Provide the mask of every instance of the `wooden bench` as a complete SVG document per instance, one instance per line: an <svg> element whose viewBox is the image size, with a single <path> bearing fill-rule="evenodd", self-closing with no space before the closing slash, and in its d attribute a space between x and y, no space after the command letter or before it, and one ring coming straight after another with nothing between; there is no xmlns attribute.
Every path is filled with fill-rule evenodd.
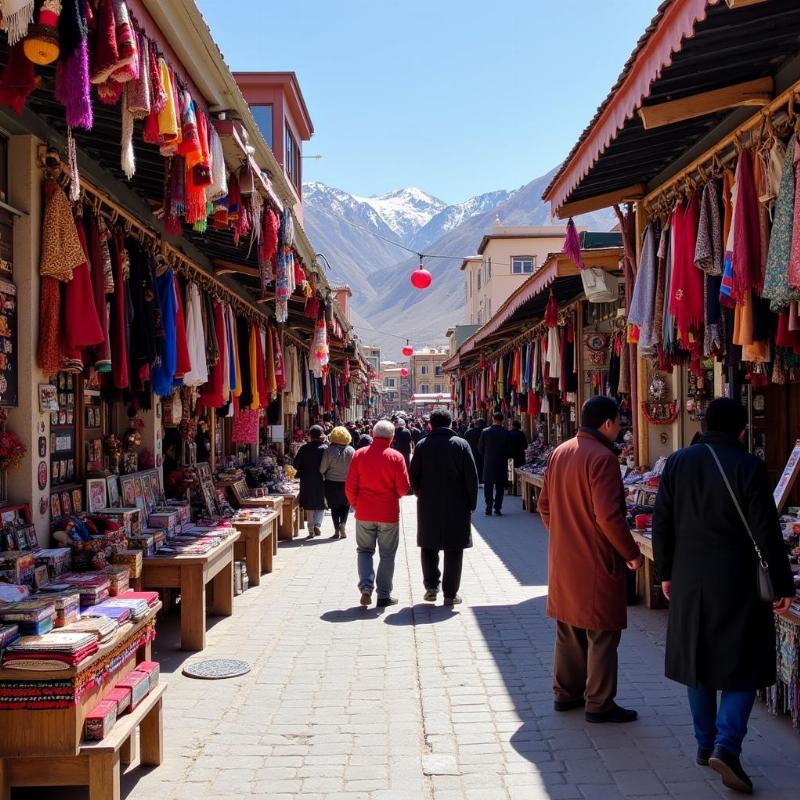
<svg viewBox="0 0 800 800"><path fill-rule="evenodd" d="M279 510L272 509L264 517L256 520L234 520L233 525L240 532L241 536L234 546L234 556L237 560L243 558L245 559L250 586L259 586L262 572L267 573L272 572L274 548L278 535L278 521L280 514Z"/></svg>
<svg viewBox="0 0 800 800"><path fill-rule="evenodd" d="M100 742L87 742L81 745L78 756L10 757L0 759L0 800L10 800L12 787L88 786L90 800L120 800L120 764L130 763L133 758L133 739L136 729L140 729L140 766L157 766L161 764L163 748L162 698L167 686L162 684L155 688L140 704L137 708L119 719L108 736Z"/></svg>
<svg viewBox="0 0 800 800"><path fill-rule="evenodd" d="M536 511L538 495L544 484L544 477L539 475L534 475L529 472L517 468L515 471L520 483L522 498L523 509L532 512Z"/></svg>

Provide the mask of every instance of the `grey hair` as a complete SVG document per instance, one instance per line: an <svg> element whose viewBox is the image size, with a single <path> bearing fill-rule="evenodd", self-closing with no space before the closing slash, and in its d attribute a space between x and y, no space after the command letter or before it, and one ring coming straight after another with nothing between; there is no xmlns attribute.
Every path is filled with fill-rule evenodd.
<svg viewBox="0 0 800 800"><path fill-rule="evenodd" d="M387 439L393 439L395 432L395 426L388 420L379 420L373 428L372 434L374 438Z"/></svg>

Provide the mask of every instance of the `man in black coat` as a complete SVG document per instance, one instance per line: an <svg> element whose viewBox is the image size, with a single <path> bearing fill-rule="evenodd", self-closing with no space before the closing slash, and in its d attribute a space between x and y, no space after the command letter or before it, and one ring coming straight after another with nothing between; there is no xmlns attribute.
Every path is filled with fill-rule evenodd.
<svg viewBox="0 0 800 800"><path fill-rule="evenodd" d="M504 417L502 413L496 411L493 415L493 424L482 431L478 444L478 450L483 459L483 473L484 493L486 508L486 515L491 516L493 508L496 515L501 516L505 489L508 482L508 462L510 454L509 432L504 426Z"/></svg>
<svg viewBox="0 0 800 800"><path fill-rule="evenodd" d="M509 432L509 442L510 456L513 460L515 468L525 465L525 456L528 445L528 441L526 436L522 429L520 420L512 420L512 428Z"/></svg>
<svg viewBox="0 0 800 800"><path fill-rule="evenodd" d="M299 501L300 506L305 510L307 523L309 530L308 539L321 535L321 526L324 518L325 500L324 480L320 470L322 457L327 446L323 441L324 433L322 427L314 424L309 430L309 441L299 449L294 459L293 464L300 482Z"/></svg>
<svg viewBox="0 0 800 800"><path fill-rule="evenodd" d="M469 444L476 464L479 480L482 481L483 463L483 458L478 449L478 445L482 432L486 425L485 419L474 419L465 433L463 437Z"/></svg>
<svg viewBox="0 0 800 800"><path fill-rule="evenodd" d="M416 448L410 466L411 488L417 496L417 543L420 548L426 601L436 602L441 577L445 605L452 606L461 602L458 592L460 584L464 549L471 546L471 513L476 509L478 494L478 476L469 445L450 428L452 421L450 413L444 409L432 412L430 420L431 430ZM439 569L439 551L444 551L443 575Z"/></svg>
<svg viewBox="0 0 800 800"><path fill-rule="evenodd" d="M410 462L413 446L413 439L409 430L407 429L405 420L400 416L395 423L395 435L391 445L391 448L401 453L406 463L407 469Z"/></svg>
<svg viewBox="0 0 800 800"><path fill-rule="evenodd" d="M758 457L748 454L739 441L747 423L746 411L737 400L721 397L710 404L706 413L707 432L693 445L672 455L666 463L655 505L653 524L653 545L657 572L670 605L666 649L666 677L687 685L698 748L696 763L709 766L721 774L724 785L749 794L753 784L742 768L739 755L757 690L772 685L776 679L776 654L774 614L786 612L796 592L765 465ZM756 545L767 563L775 595L774 603L759 600ZM715 453L731 487L730 492L715 460ZM752 539L736 508L737 501L749 527ZM723 693L717 709L717 693Z"/></svg>

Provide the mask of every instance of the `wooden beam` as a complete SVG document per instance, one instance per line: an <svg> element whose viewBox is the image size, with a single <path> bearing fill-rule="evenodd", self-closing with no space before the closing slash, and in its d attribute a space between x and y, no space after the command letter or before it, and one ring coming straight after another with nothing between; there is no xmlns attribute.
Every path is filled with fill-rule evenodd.
<svg viewBox="0 0 800 800"><path fill-rule="evenodd" d="M563 204L557 211L559 219L565 219L572 216L613 206L614 204L638 200L645 196L646 187L642 182L618 190Z"/></svg>
<svg viewBox="0 0 800 800"><path fill-rule="evenodd" d="M766 0L726 0L728 7L732 9L741 8L766 2Z"/></svg>
<svg viewBox="0 0 800 800"><path fill-rule="evenodd" d="M251 267L222 259L214 259L212 263L215 265L215 274L219 275L230 274L241 274L256 278L260 277L260 273L259 268Z"/></svg>
<svg viewBox="0 0 800 800"><path fill-rule="evenodd" d="M638 113L646 130L655 128L698 117L729 108L744 106L763 107L771 101L774 88L773 78L765 77L655 105L645 106L639 109Z"/></svg>

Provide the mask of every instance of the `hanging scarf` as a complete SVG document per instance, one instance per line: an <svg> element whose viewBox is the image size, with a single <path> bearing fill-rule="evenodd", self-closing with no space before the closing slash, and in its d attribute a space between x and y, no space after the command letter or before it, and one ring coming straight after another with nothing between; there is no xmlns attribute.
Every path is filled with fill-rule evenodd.
<svg viewBox="0 0 800 800"><path fill-rule="evenodd" d="M129 374L128 351L130 318L128 306L129 294L128 288L129 270L129 262L124 243L124 235L118 227L114 233L112 258L115 290L111 310L111 348L112 384L115 389L126 389L129 385Z"/></svg>
<svg viewBox="0 0 800 800"><path fill-rule="evenodd" d="M118 58L111 75L111 79L118 83L124 83L139 77L139 56L137 36L132 24L127 6L124 0L113 0L115 25L115 30Z"/></svg>
<svg viewBox="0 0 800 800"><path fill-rule="evenodd" d="M96 347L94 353L94 367L99 372L110 372L112 367L108 307L105 288L105 264L103 246L97 218L87 214L84 220L88 251L92 288L94 303L103 337L102 341Z"/></svg>
<svg viewBox="0 0 800 800"><path fill-rule="evenodd" d="M656 295L657 273L656 235L655 224L651 222L646 227L643 233L641 255L628 316L628 324L639 328L638 342L643 355L651 354L658 340L654 335L655 299Z"/></svg>
<svg viewBox="0 0 800 800"><path fill-rule="evenodd" d="M172 393L174 378L177 366L177 307L173 272L171 268L167 268L161 275L155 275L155 287L159 302L161 322L161 337L160 358L154 365L151 371L151 380L153 392L159 396L166 397Z"/></svg>
<svg viewBox="0 0 800 800"><path fill-rule="evenodd" d="M266 286L272 278L271 263L278 249L279 217L272 208L266 208L262 216L262 227L258 253L262 292L266 290Z"/></svg>
<svg viewBox="0 0 800 800"><path fill-rule="evenodd" d="M58 24L60 53L56 67L56 82L55 95L57 100L65 106L66 126L91 130L93 123L93 114L91 100L91 86L89 76L88 23L83 0L63 0L63 5Z"/></svg>
<svg viewBox="0 0 800 800"><path fill-rule="evenodd" d="M12 47L25 38L34 16L34 0L0 0L0 10L2 14L3 26L7 34L8 42Z"/></svg>
<svg viewBox="0 0 800 800"><path fill-rule="evenodd" d="M701 330L704 316L702 272L694 266L694 258L699 212L699 200L696 191L686 203L679 203L673 213L673 233L675 244L674 263L670 295L670 312L675 318L681 342L689 350L691 336Z"/></svg>
<svg viewBox="0 0 800 800"><path fill-rule="evenodd" d="M277 329L270 327L271 338L273 345L273 359L275 370L276 391L279 393L283 392L286 386L286 379L284 359L279 335ZM349 371L349 363L347 367Z"/></svg>
<svg viewBox="0 0 800 800"><path fill-rule="evenodd" d="M10 50L8 60L0 80L0 102L13 110L17 115L21 114L28 96L38 85L33 63L27 58L24 52L24 41L19 41Z"/></svg>
<svg viewBox="0 0 800 800"><path fill-rule="evenodd" d="M719 185L716 180L710 180L705 186L702 193L696 245L694 258L695 266L704 271L708 275L722 275L723 261L722 220L720 216L720 208Z"/></svg>
<svg viewBox="0 0 800 800"><path fill-rule="evenodd" d="M288 315L288 300L289 294L287 268L287 241L289 217L285 208L281 215L278 236L278 247L276 257L276 309L275 314L277 323L286 322Z"/></svg>
<svg viewBox="0 0 800 800"><path fill-rule="evenodd" d="M74 272L86 259L77 230L69 201L63 190L54 180L48 178L45 182L45 205L42 229L42 245L39 272L40 276L48 276L63 281L71 281Z"/></svg>
<svg viewBox="0 0 800 800"><path fill-rule="evenodd" d="M744 297L749 290L757 288L761 281L761 258L760 227L757 195L754 178L751 154L749 150L743 150L739 155L736 171L737 196L735 206L733 257L733 271L735 294L737 298Z"/></svg>
<svg viewBox="0 0 800 800"><path fill-rule="evenodd" d="M211 159L211 152L209 136L209 124L207 116L201 111L196 111L197 129L197 133L200 146L200 160L192 167L192 179L195 185L203 187L207 191L212 182Z"/></svg>
<svg viewBox="0 0 800 800"><path fill-rule="evenodd" d="M185 375L191 373L192 365L186 331L186 321L183 301L179 279L174 277L174 289L176 309L176 364L174 381L176 385L185 384Z"/></svg>
<svg viewBox="0 0 800 800"><path fill-rule="evenodd" d="M217 202L228 195L227 173L222 142L214 126L209 124L208 129L210 145L210 155L211 181L206 190L207 199L212 202Z"/></svg>
<svg viewBox="0 0 800 800"><path fill-rule="evenodd" d="M266 337L266 382L268 394L270 399L276 397L277 385L275 373L274 346L274 342L269 330Z"/></svg>
<svg viewBox="0 0 800 800"><path fill-rule="evenodd" d="M579 237L573 220L571 217L567 223L565 240L563 245L562 252L569 257L578 268L582 270L586 268L581 256L581 246Z"/></svg>
<svg viewBox="0 0 800 800"><path fill-rule="evenodd" d="M238 409L250 408L253 398L250 364L250 332L252 327L243 316L235 316L235 325L237 366L237 391L234 396L238 398Z"/></svg>
<svg viewBox="0 0 800 800"><path fill-rule="evenodd" d="M199 386L205 383L209 378L206 347L206 341L202 316L202 303L198 287L193 283L189 283L187 290L186 319L186 332L185 336L189 353L190 369L185 372L183 378L184 386Z"/></svg>
<svg viewBox="0 0 800 800"><path fill-rule="evenodd" d="M97 85L105 83L110 77L119 61L119 54L116 31L116 24L112 0L100 0L95 15L95 41L92 62L91 83Z"/></svg>
<svg viewBox="0 0 800 800"><path fill-rule="evenodd" d="M213 408L218 408L222 406L224 401L223 391L224 375L226 371L224 348L218 359L211 367L207 381L202 387L200 400L203 405ZM209 327L214 328L216 341L221 343L224 339L224 322L221 302L213 302L213 317L207 321Z"/></svg>
<svg viewBox="0 0 800 800"><path fill-rule="evenodd" d="M202 294L201 297L203 303L204 313L203 325L205 332L205 336L206 360L209 367L213 367L219 360L224 350L222 343L218 336L218 328L214 322L215 318L214 303L210 295Z"/></svg>
<svg viewBox="0 0 800 800"><path fill-rule="evenodd" d="M266 342L265 331L260 325L257 329L256 344L256 379L260 403L258 407L266 409L270 402L271 398L266 377Z"/></svg>
<svg viewBox="0 0 800 800"><path fill-rule="evenodd" d="M186 177L185 162L181 156L177 155L165 160L165 174L164 221L166 230L173 235L180 235L182 231L181 218L186 214Z"/></svg>
<svg viewBox="0 0 800 800"><path fill-rule="evenodd" d="M173 77L172 72L164 59L159 58L159 80L165 100L163 108L158 114L158 142L161 155L166 157L176 154L179 142L179 134L178 111L175 101L175 93L173 87Z"/></svg>

